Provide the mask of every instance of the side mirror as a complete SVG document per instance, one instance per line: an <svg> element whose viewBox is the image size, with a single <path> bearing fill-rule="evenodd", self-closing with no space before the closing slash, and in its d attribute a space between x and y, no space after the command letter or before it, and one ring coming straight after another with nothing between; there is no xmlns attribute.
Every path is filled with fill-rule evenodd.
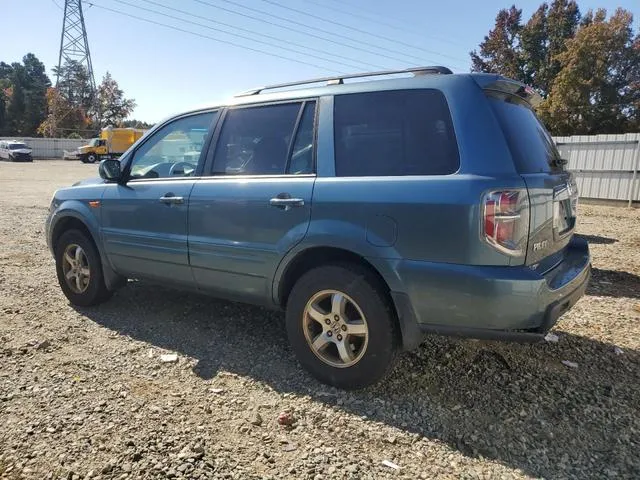
<svg viewBox="0 0 640 480"><path fill-rule="evenodd" d="M100 177L106 180L115 182L119 182L122 178L122 174L120 161L115 159L106 159L101 161L98 168Z"/></svg>

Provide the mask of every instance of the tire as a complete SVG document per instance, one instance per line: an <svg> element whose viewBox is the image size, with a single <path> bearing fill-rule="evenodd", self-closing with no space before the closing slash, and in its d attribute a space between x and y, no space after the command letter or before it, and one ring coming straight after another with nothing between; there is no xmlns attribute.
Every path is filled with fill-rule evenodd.
<svg viewBox="0 0 640 480"><path fill-rule="evenodd" d="M98 158L96 154L90 154L85 157L86 158L86 162L84 163L90 163L92 164L96 162Z"/></svg>
<svg viewBox="0 0 640 480"><path fill-rule="evenodd" d="M11 155L8 156L8 161L11 162L15 162L15 157Z"/></svg>
<svg viewBox="0 0 640 480"><path fill-rule="evenodd" d="M286 326L291 347L302 366L321 382L346 390L363 388L379 381L392 369L398 350L400 337L396 317L388 301L384 288L376 277L367 269L354 264L320 266L307 272L295 284L288 298L286 313ZM336 309L331 309L335 296L331 292L344 295L346 306L344 318L335 315ZM356 363L344 362L338 345L341 336L349 354L348 358ZM362 323L366 324L367 333L363 336L344 335L345 331L357 328L362 329ZM314 315L327 316L321 323L307 315L309 305L317 305ZM328 343L316 351L311 344L315 342ZM364 322L357 319L364 316Z"/></svg>
<svg viewBox="0 0 640 480"><path fill-rule="evenodd" d="M110 298L112 292L107 289L104 279L100 256L92 240L79 230L68 230L61 235L55 246L56 269L58 281L63 292L71 303L78 306L90 306L99 304ZM75 271L83 270L80 274L81 279L77 281L78 273L68 281L66 277L72 267L65 257L65 253L75 260L80 259L80 266ZM75 254L74 246L80 247L82 254L78 258ZM87 268L89 273L88 278L86 274Z"/></svg>

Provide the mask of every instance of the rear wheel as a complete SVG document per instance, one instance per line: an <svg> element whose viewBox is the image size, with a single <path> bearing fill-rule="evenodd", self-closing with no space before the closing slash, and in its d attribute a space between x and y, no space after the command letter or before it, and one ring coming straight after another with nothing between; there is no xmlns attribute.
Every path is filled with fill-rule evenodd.
<svg viewBox="0 0 640 480"><path fill-rule="evenodd" d="M334 265L315 268L303 275L294 286L288 300L286 316L288 336L293 350L303 367L320 381L344 389L354 389L366 387L382 379L392 366L398 349L399 337L396 320L380 282L367 270L354 265Z"/></svg>
<svg viewBox="0 0 640 480"><path fill-rule="evenodd" d="M99 253L93 243L83 232L77 230L69 230L61 235L55 247L56 268L59 284L65 295L71 303L80 306L89 306L98 304L108 299L112 295L105 285Z"/></svg>

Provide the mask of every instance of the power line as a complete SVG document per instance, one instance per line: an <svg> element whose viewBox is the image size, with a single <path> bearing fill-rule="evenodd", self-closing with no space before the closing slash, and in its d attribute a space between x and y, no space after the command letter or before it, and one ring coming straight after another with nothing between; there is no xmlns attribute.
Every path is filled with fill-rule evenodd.
<svg viewBox="0 0 640 480"><path fill-rule="evenodd" d="M65 9L59 4L59 2L58 4L56 0L51 0L54 5L59 9L62 11Z"/></svg>
<svg viewBox="0 0 640 480"><path fill-rule="evenodd" d="M286 10L334 25L379 39L388 42L422 51L431 54L447 57L456 60L456 58L430 50L418 47L414 45L377 34L352 26L298 9L284 5L274 0L259 0L265 3L279 7ZM407 53L391 49L384 49L387 51L408 56ZM416 59L420 57L412 57Z"/></svg>
<svg viewBox="0 0 640 480"><path fill-rule="evenodd" d="M266 11L246 6L231 0L217 0L225 3L234 5L260 14L261 15L281 20L290 23L308 28L314 29L315 28L301 22L277 15L271 13ZM385 51L388 49L376 45L349 37L349 36L323 30L324 34L334 36L355 43L376 48ZM360 50L381 57L387 58L403 64L408 63L405 61L392 56L378 52L357 47ZM209 6L215 8L222 8L202 0L193 0L195 1ZM401 53L404 56L408 58L412 57L419 59L421 63L424 63L422 59ZM412 66L420 66L413 61L409 64ZM339 44L343 46L348 46L352 48L357 48L341 43ZM318 37L326 41L326 37ZM307 34L313 36L315 35Z"/></svg>
<svg viewBox="0 0 640 480"><path fill-rule="evenodd" d="M118 3L134 8L152 13L158 15L188 23L203 28L219 32L242 39L260 43L266 45L287 51L312 57L327 62L340 64L352 68L358 69L360 67L333 60L333 59L311 54L301 51L271 43L261 40L257 40L247 36L217 28L208 26L200 23L185 19L180 18L154 10L129 3L122 0L112 0ZM189 13L175 9L153 2L147 2L156 4L168 9L177 11L190 15Z"/></svg>
<svg viewBox="0 0 640 480"><path fill-rule="evenodd" d="M289 57L275 53L255 48L246 46L229 41L206 35L181 28L134 15L90 2L86 2L91 6L114 13L118 15L131 18L148 23L160 26L174 30L214 41L220 43L266 55L286 60L316 68L320 70L327 71L327 68L319 65ZM344 72L333 70L328 70L339 74Z"/></svg>
<svg viewBox="0 0 640 480"><path fill-rule="evenodd" d="M141 0L147 3L154 5L189 16L205 20L212 23L222 25L237 30L246 32L256 36L268 38L281 42L285 42L290 45L294 45L303 49L314 51L327 54L327 52L294 42L286 41L274 36L263 33L256 33L249 29L226 23L214 20L209 17L198 15L182 10L167 6L152 0ZM361 61L360 60L335 54L329 54L334 57L343 59L376 68L381 68L381 67ZM362 68L352 64L342 63L331 58L322 57L311 55L322 60L336 63L356 69ZM291 50L297 53L302 53L308 56L308 53ZM282 48L287 49L286 47L277 46L277 48ZM122 4L127 2L118 2Z"/></svg>
<svg viewBox="0 0 640 480"><path fill-rule="evenodd" d="M404 32L409 31L426 38L430 38L447 43L452 45L465 46L459 42L456 42L448 38L431 35L425 35L425 32L409 25L408 25L402 20L392 17L384 16L377 14L369 13L369 16L363 15L355 12L328 6L318 0L304 0L307 2L312 3L321 7L327 9L364 19L370 22L382 25ZM396 25L371 18L371 17L375 16L389 20L396 20ZM345 5L345 2L338 0L329 0L332 2L341 5Z"/></svg>
<svg viewBox="0 0 640 480"><path fill-rule="evenodd" d="M223 11L239 16L284 29L291 32L295 32L309 37L316 38L325 42L331 43L342 47L346 47L363 52L378 56L384 56L374 51L350 45L319 35L309 32L272 22L263 18L254 16L216 5L208 3L202 0L193 0L196 2ZM369 65L375 68L386 70L388 67L367 63ZM294 22L284 18L282 19L297 24L300 22ZM392 58L395 62L400 60L390 57L386 58ZM300 24L304 25L309 28L306 24ZM270 16L268 13L264 15Z"/></svg>

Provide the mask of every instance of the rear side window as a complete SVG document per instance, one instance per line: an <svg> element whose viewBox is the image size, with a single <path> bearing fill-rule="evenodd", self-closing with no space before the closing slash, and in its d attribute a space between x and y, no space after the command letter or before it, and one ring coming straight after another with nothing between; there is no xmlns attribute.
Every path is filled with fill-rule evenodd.
<svg viewBox="0 0 640 480"><path fill-rule="evenodd" d="M553 172L562 170L562 165L560 161L560 155L550 135L529 105L523 100L515 96L498 93L488 92L489 102L496 116L506 138L517 170L520 174Z"/></svg>
<svg viewBox="0 0 640 480"><path fill-rule="evenodd" d="M459 155L448 106L444 96L440 91L429 89L370 92L334 96L335 159L337 176L393 176L416 175L444 175L456 172L459 167Z"/></svg>

